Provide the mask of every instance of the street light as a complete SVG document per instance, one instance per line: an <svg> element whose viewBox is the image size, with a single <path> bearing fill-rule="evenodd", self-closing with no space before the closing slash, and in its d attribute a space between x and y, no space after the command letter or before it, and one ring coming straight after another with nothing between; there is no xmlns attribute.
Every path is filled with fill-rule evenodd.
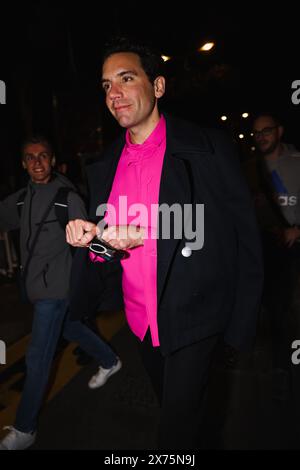
<svg viewBox="0 0 300 470"><path fill-rule="evenodd" d="M215 43L213 42L207 42L201 46L198 50L200 52L207 52L211 50L212 50L215 45Z"/></svg>
<svg viewBox="0 0 300 470"><path fill-rule="evenodd" d="M249 117L249 113L246 112L242 114L242 118L248 118Z"/></svg>
<svg viewBox="0 0 300 470"><path fill-rule="evenodd" d="M223 121L226 121L228 119L226 115L222 115L220 119Z"/></svg>

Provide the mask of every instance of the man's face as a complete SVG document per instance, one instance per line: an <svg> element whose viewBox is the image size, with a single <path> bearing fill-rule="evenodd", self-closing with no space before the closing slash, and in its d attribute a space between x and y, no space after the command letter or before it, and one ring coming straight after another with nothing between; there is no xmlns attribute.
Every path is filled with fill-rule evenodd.
<svg viewBox="0 0 300 470"><path fill-rule="evenodd" d="M277 124L271 116L261 116L255 120L253 128L254 139L256 145L262 154L266 155L272 153L280 144L282 134L283 130L281 126L277 125Z"/></svg>
<svg viewBox="0 0 300 470"><path fill-rule="evenodd" d="M164 81L163 77L157 78L154 84L150 83L149 79L142 67L138 55L131 53L115 53L107 58L103 64L102 75L102 85L106 95L106 103L111 113L122 127L130 129L148 123L152 117L158 115L157 104L157 99L163 95L164 91Z"/></svg>
<svg viewBox="0 0 300 470"><path fill-rule="evenodd" d="M38 183L45 184L49 182L51 175L52 167L55 162L54 158L51 154L47 146L41 143L36 143L34 144L29 144L24 148L23 155L23 167L27 170L29 175L31 179L34 183Z"/></svg>

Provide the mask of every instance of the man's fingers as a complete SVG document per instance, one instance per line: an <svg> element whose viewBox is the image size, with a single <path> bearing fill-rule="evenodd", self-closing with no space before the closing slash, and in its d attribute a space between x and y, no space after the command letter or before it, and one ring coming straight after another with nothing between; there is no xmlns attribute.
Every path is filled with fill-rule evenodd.
<svg viewBox="0 0 300 470"><path fill-rule="evenodd" d="M118 238L118 234L115 226L109 226L111 227L107 227L103 232L101 238L108 243L112 243L112 242L117 240Z"/></svg>
<svg viewBox="0 0 300 470"><path fill-rule="evenodd" d="M73 246L81 247L87 246L94 237L96 233L96 225L90 222L79 219L71 221L67 224L66 229L66 236L67 242Z"/></svg>
<svg viewBox="0 0 300 470"><path fill-rule="evenodd" d="M96 225L94 223L87 221L81 221L83 222L82 226L84 230L84 231L88 232L93 231L95 231L96 234Z"/></svg>
<svg viewBox="0 0 300 470"><path fill-rule="evenodd" d="M92 222L84 221L79 219L74 221L75 236L77 241L81 241L82 243L82 240L86 232L90 232L94 230L92 229L95 229L95 224L91 223Z"/></svg>
<svg viewBox="0 0 300 470"><path fill-rule="evenodd" d="M66 235L67 241L68 243L73 245L74 244L77 242L76 234L74 224L72 223L68 223L66 227Z"/></svg>
<svg viewBox="0 0 300 470"><path fill-rule="evenodd" d="M124 226L126 225L121 225L119 226L110 226L105 229L102 234L101 238L115 248L120 249L129 249L133 248L137 246L143 245L144 229L133 225Z"/></svg>
<svg viewBox="0 0 300 470"><path fill-rule="evenodd" d="M81 239L84 233L83 226L83 222L85 222L80 220L76 220L74 221L70 221L68 225L67 226L67 231L70 239L70 243L73 244L77 244Z"/></svg>
<svg viewBox="0 0 300 470"><path fill-rule="evenodd" d="M91 230L92 231L86 232L84 233L79 242L85 246L89 244L95 236L95 231Z"/></svg>
<svg viewBox="0 0 300 470"><path fill-rule="evenodd" d="M70 230L67 224L66 229L66 239L67 243L71 244L72 242L70 234Z"/></svg>
<svg viewBox="0 0 300 470"><path fill-rule="evenodd" d="M103 232L102 237L105 241L109 242L111 240L127 240L130 236L130 232L129 230L130 226L122 225L118 226L108 226Z"/></svg>

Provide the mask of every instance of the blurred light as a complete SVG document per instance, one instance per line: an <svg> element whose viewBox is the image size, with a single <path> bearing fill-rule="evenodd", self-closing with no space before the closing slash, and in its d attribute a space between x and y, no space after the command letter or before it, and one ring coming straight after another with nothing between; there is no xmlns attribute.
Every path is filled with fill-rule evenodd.
<svg viewBox="0 0 300 470"><path fill-rule="evenodd" d="M251 148L251 151L255 151L256 149L255 145L254 147L253 145Z"/></svg>
<svg viewBox="0 0 300 470"><path fill-rule="evenodd" d="M222 114L221 119L222 121L226 121L227 120L227 116L223 115Z"/></svg>
<svg viewBox="0 0 300 470"><path fill-rule="evenodd" d="M215 45L215 43L213 42L207 42L198 49L199 52L207 52L211 50Z"/></svg>
<svg viewBox="0 0 300 470"><path fill-rule="evenodd" d="M161 58L162 58L164 62L168 61L172 58L170 56L162 55L161 54Z"/></svg>
<svg viewBox="0 0 300 470"><path fill-rule="evenodd" d="M250 135L252 138L254 136L253 132L251 132Z"/></svg>
<svg viewBox="0 0 300 470"><path fill-rule="evenodd" d="M244 134L239 134L239 138L242 139L244 138Z"/></svg>
<svg viewBox="0 0 300 470"><path fill-rule="evenodd" d="M246 112L242 114L242 118L248 118L249 117L249 113Z"/></svg>

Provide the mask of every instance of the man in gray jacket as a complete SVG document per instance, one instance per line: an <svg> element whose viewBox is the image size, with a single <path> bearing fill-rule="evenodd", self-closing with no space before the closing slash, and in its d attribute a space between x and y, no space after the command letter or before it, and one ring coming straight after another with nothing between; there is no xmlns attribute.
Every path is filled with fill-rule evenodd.
<svg viewBox="0 0 300 470"><path fill-rule="evenodd" d="M269 113L259 113L253 120L253 137L258 151L257 170L259 186L256 196L256 205L261 227L265 262L264 306L266 314L269 320L272 350L273 384L273 397L280 400L287 400L291 391L292 377L291 346L296 337L299 330L299 323L296 305L299 294L300 264L300 153L294 146L283 141L284 128L281 122L276 116Z"/></svg>
<svg viewBox="0 0 300 470"><path fill-rule="evenodd" d="M95 358L99 365L99 369L89 382L89 388L97 388L105 384L108 378L120 369L122 363L110 347L80 321L70 321L67 314L69 283L72 260L70 248L65 239L65 233L58 219L56 205L67 206L67 220L82 218L86 220L86 210L83 202L68 179L54 172L55 158L50 144L44 137L34 137L24 143L22 151L22 164L29 174L30 180L26 190L20 190L0 202L0 230L7 231L20 228L21 263L23 267L23 277L26 294L34 306L34 315L31 340L26 356L27 373L22 396L18 409L14 426L8 426L8 433L0 443L0 450L19 450L27 448L35 442L37 418L47 384L51 365L61 332L68 341L76 341L87 353ZM66 205L56 202L59 188L67 188Z"/></svg>

